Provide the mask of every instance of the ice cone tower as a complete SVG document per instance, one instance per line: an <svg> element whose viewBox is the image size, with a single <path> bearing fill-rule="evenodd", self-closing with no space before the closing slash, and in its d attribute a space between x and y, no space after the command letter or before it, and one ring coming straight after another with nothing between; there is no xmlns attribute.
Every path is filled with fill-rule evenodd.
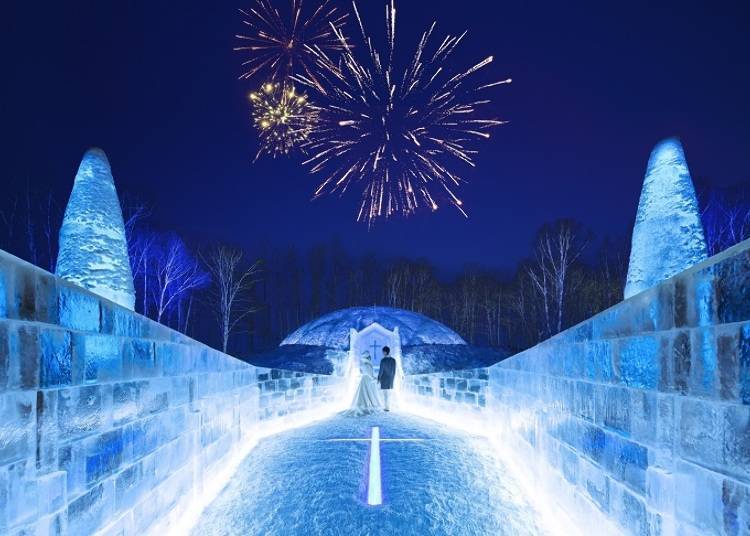
<svg viewBox="0 0 750 536"><path fill-rule="evenodd" d="M101 149L92 148L85 153L78 170L66 209L59 237L59 251L56 274L62 278L79 285L101 296L132 310L134 306L135 296L123 218L109 162L106 155Z"/></svg>
<svg viewBox="0 0 750 536"><path fill-rule="evenodd" d="M641 194L632 237L632 246L624 295L626 299L657 284L707 258L707 249L696 196L682 146L678 139L671 138L663 141L656 145L650 156Z"/></svg>

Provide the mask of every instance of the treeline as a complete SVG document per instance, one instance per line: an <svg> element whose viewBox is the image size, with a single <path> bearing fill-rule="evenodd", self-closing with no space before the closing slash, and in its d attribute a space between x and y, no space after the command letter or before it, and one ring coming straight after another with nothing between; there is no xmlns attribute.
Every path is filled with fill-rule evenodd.
<svg viewBox="0 0 750 536"><path fill-rule="evenodd" d="M149 211L144 204L124 199L123 208L135 286L136 311L240 357L272 348L297 327L325 313L350 306L385 305L416 311L447 324L472 344L495 346L514 351L526 348L622 300L629 253L629 239L599 237L576 221L559 219L539 228L526 259L508 273L470 265L452 277L441 277L435 265L427 259L384 258L375 255L351 256L343 245L334 241L301 251L293 247L277 247L251 252L221 244L196 243L176 234L153 231ZM57 253L57 239L66 200L19 184L7 189L0 205L0 248L53 272ZM745 189L712 190L700 197L709 251L712 255L750 236L750 198Z"/></svg>
<svg viewBox="0 0 750 536"><path fill-rule="evenodd" d="M379 304L416 311L445 323L472 344L498 346L514 350L528 346L622 299L628 252L621 241L595 246L593 236L579 225L569 220L559 220L540 229L530 258L513 273L505 273L469 266L453 278L440 278L435 267L429 260L397 259L384 260L375 256L353 257L338 243L321 245L303 253L291 249L285 252L270 252L262 256L262 279L256 290L258 311L252 318L256 346L270 346L296 327L329 311L352 306ZM584 255L590 248L596 255Z"/></svg>

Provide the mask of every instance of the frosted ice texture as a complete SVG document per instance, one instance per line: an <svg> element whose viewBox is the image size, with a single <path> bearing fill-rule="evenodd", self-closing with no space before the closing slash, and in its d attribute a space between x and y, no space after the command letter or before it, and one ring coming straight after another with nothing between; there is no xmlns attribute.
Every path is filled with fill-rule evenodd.
<svg viewBox="0 0 750 536"><path fill-rule="evenodd" d="M349 349L349 330L353 328L359 331L376 322L391 331L398 327L402 346L409 345L436 344L467 344L460 336L442 324L418 313L390 307L355 307L329 313L299 328L282 341L281 345L299 344L341 349Z"/></svg>
<svg viewBox="0 0 750 536"><path fill-rule="evenodd" d="M386 418L381 414L355 418L339 416L268 438L244 460L229 483L202 515L192 535L217 534L350 535L354 534L411 535L449 534L455 536L486 534L501 536L541 536L547 534L533 501L508 467L494 455L492 446L486 439L457 432L435 422L392 412ZM377 509L366 505L368 484L363 484L363 468L366 474L370 448L369 441L344 441L370 438L372 426L378 426L382 437L383 474L382 483L385 504ZM263 478L258 475L280 475L280 478Z"/></svg>
<svg viewBox="0 0 750 536"><path fill-rule="evenodd" d="M663 281L707 258L707 249L695 192L681 143L673 138L660 142L651 153L641 194L633 233L630 259L624 295L626 299Z"/></svg>
<svg viewBox="0 0 750 536"><path fill-rule="evenodd" d="M92 148L85 153L76 175L71 195L65 213L59 239L59 254L55 274L66 280L76 284L129 309L134 309L135 295L122 213L109 163L105 153L101 149Z"/></svg>

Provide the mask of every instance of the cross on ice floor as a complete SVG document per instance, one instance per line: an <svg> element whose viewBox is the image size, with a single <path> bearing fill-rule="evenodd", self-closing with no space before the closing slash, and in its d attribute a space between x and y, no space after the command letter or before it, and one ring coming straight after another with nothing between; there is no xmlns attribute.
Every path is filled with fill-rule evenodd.
<svg viewBox="0 0 750 536"><path fill-rule="evenodd" d="M515 480L493 455L485 439L450 430L431 421L397 414L378 414L360 418L338 417L264 439L242 464L234 477L215 501L208 507L192 534L209 535L240 534L445 534L458 535L479 534L536 535L545 533L535 520L539 517Z"/></svg>
<svg viewBox="0 0 750 536"><path fill-rule="evenodd" d="M426 441L426 438L381 438L380 433L380 427L374 426L371 431L371 436L369 439L363 438L337 438L324 441L338 442L355 441L365 441L369 442L369 449L367 504L373 506L377 506L382 504L382 477L380 455L380 446L381 442L417 442Z"/></svg>

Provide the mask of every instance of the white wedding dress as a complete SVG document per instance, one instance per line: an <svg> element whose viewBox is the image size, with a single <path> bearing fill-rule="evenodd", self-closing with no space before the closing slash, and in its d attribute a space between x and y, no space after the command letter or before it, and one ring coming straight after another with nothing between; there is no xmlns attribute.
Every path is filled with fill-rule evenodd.
<svg viewBox="0 0 750 536"><path fill-rule="evenodd" d="M342 414L349 416L361 416L375 413L381 409L382 403L380 390L374 376L374 370L368 353L360 359L360 367L361 379L354 397L351 408Z"/></svg>

